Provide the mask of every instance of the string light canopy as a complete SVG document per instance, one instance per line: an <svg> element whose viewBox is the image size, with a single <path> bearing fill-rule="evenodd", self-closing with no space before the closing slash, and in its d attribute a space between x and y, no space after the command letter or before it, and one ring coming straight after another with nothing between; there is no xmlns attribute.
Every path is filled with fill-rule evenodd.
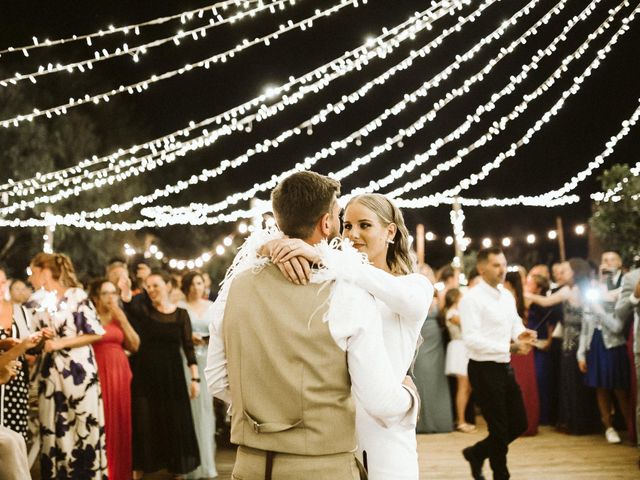
<svg viewBox="0 0 640 480"><path fill-rule="evenodd" d="M454 157L440 163L428 173L423 173L417 180L408 182L386 194L394 198L421 187L431 182L439 175L462 163L463 159L476 149L481 147L506 130L508 124L525 112L532 101L548 92L567 70L569 64L584 55L590 43L609 28L614 17L627 2L625 1L610 11L609 16L576 50L562 60L561 64L549 77L530 93L523 95L521 103L508 114L493 122L486 132L473 142L465 147L459 149ZM614 35L608 44L597 53L595 58L581 74L573 78L572 86L563 92L560 99L547 111L541 117L520 141L513 143L508 151L500 153L494 160L486 163L479 172L461 180L458 186L443 192L445 196L455 196L486 178L489 172L502 165L505 159L514 155L517 149L528 142L565 104L565 99L578 92L584 79L601 65L600 56L604 59L619 36ZM478 108L473 116L469 116L466 120L449 134L432 142L429 150L415 156L413 160L402 164L385 177L373 182L367 187L354 190L354 194L376 191L386 187L406 173L411 171L436 155L442 146L460 137L473 123L477 122L482 114L495 108L493 99ZM557 43L552 43L546 48L536 53L529 64L523 67L518 75L512 77L511 82L504 87L498 96L513 91L515 83L521 83L527 76L527 72L536 67L544 52L548 55L555 51ZM586 9L571 19L563 31L584 18L595 4L593 1ZM566 41L566 34L562 33L553 40ZM626 32L627 22L623 24L617 35ZM625 20L633 19L635 12Z"/></svg>
<svg viewBox="0 0 640 480"><path fill-rule="evenodd" d="M481 47L501 37L510 26L516 25L519 18L528 14L538 1L534 0L521 9L490 34L486 36L463 54L457 56L455 61L442 71L415 91L405 95L403 99L361 128L341 140L322 148L312 156L305 158L304 162L263 183L257 184L250 190L227 198L225 202L220 202L211 206L197 204L198 213L209 213L225 209L228 205L252 198L258 193L272 188L283 178L296 171L309 170L321 160L332 156L353 142L357 144L360 138L369 135L378 128L392 115L398 115L411 103L415 102L421 97L426 96L429 89L444 80L464 62L472 58ZM402 139L411 136L426 124L426 119L432 120L437 112L457 96L469 91L469 86L480 79L501 59L507 54L512 52L517 45L526 42L526 38L536 31L539 26L548 22L551 16L557 14L564 8L566 1L562 1L534 24L505 50L477 75L464 82L464 86L451 91L434 104L434 111L422 117L410 127L402 129L393 137L387 139L384 145L375 147L371 153L356 159L346 168L336 173L329 173L332 177L341 180L354 173L364 164L384 152L389 151L393 144L401 144ZM388 71L365 85L358 90L356 98L361 98L380 78L384 79L419 55L426 55L435 43L431 42L424 47L418 50ZM492 2L484 2L473 14L460 19L458 23L436 38L435 42L440 42L445 35L458 30L464 23L476 20ZM172 215L193 209L193 206L177 208L159 206L145 209L145 216L165 215ZM226 168L222 165L216 169L204 170L198 175L191 178L194 183L202 180L201 175L217 176ZM136 203L154 200L167 193L166 187L153 193L153 198L136 198ZM87 218L96 218L112 211L103 209L98 212L87 212ZM290 135L290 130L277 137L278 142ZM232 162L245 161L247 156L236 157ZM130 208L134 203L121 204ZM252 148L246 155L256 150ZM339 107L344 108L342 101Z"/></svg>
<svg viewBox="0 0 640 480"><path fill-rule="evenodd" d="M628 24L633 20L635 15L640 7L640 4L633 12L633 13L623 20L621 27L603 49L598 52L598 56L580 76L574 78L574 82L571 88L564 92L561 99L554 107L559 106L556 110L552 109L546 112L542 119L543 121L546 116L557 114L564 104L564 101L571 95L576 94L585 78L591 74L600 64L600 60L604 60L607 55L611 50L611 46L615 44L619 36L623 35L629 28ZM151 220L145 220L128 224L123 223L121 224L109 222L87 222L86 228L98 228L96 229L111 228L124 230L130 229L132 225L140 225L149 226L151 225L160 226L172 224L182 224L182 221L173 223L173 220L166 221L156 214L154 210L149 209L147 212L142 212L148 214ZM627 1L620 4L617 9L611 10L608 19L603 22L597 31L588 36L588 40L572 54L574 56L569 62L580 57L586 52L589 42L596 38L609 28L614 17L620 10L624 6L628 6L629 2ZM251 216L255 215L255 208L249 210L232 212L214 217L208 217L200 212L199 224L213 224L234 221L232 218L250 218L242 215L247 215ZM566 185L557 191L547 192L548 200L545 206L551 206L569 198L578 198L575 196L562 196L576 188ZM564 63L572 56L568 56L562 63L560 72L556 74L557 70L550 78L554 80L552 84L543 83L544 90L548 90L562 74L563 72L568 70L568 63ZM70 224L72 222L64 221L58 222L60 216L51 215L43 219L43 225ZM452 190L447 191L434 195L440 203L445 203L451 202L452 196ZM474 201L479 201L481 206L490 206L485 201L494 201L497 199L478 199L462 198L461 201L463 205L469 205ZM587 173L582 172L576 177L578 183L584 180L587 176L591 175L597 167L593 162L589 164L589 168ZM506 128L502 126L502 121L505 120L505 124L514 119L508 115L501 119L496 128L495 123L491 126L498 130L498 134ZM636 110L630 120L625 127L634 126L638 111ZM533 133L528 137L523 137L526 141L521 140L516 144L516 149L523 144L525 144L533 137ZM536 98L530 94L524 97L524 107L532 100ZM518 115L514 117L515 118L522 113L522 104L520 104L520 111L517 106L515 111ZM630 128L627 128L623 135L617 138L616 142L628 134ZM470 188L470 186L465 186L463 181L462 189L457 192ZM544 121L541 125L539 120L535 125L539 127L544 125ZM526 133L539 130L534 127ZM485 179L477 174L478 181ZM600 0L594 0L591 5L595 5ZM511 155L505 154L506 158L515 154L515 149ZM532 198L527 197L526 201L532 202ZM613 150L612 148L610 152L604 151L608 156ZM499 167L497 164L496 166L488 170L489 171ZM501 201L506 201L511 199L498 199ZM528 5L537 3L533 1ZM564 3L559 2L558 6ZM210 212L220 210L210 210ZM185 214L185 219L189 216ZM474 184L471 180L469 183ZM598 163L602 164L602 160ZM608 142L607 147L610 147ZM558 37L562 38L562 35ZM492 133L490 129L489 133Z"/></svg>
<svg viewBox="0 0 640 480"><path fill-rule="evenodd" d="M195 144L200 148L209 145L219 137L246 128L254 122L258 122L275 114L296 103L309 92L316 93L329 85L331 81L359 68L373 58L386 56L402 42L413 38L417 32L429 27L432 22L456 9L461 8L464 2L457 2L445 10L434 6L413 16L408 20L390 29L386 29L378 37L299 77L291 79L286 83L222 113L196 123L191 121L189 126L141 145L135 145L126 150L121 149L109 156L86 159L76 166L17 182L10 181L0 186L4 203L13 195L23 196L32 195L38 190L48 191L60 184L71 185L67 190L59 191L56 196L46 195L31 201L12 206L12 211L30 208L40 203L52 203L87 190L119 181L174 160L176 155L170 151L183 147L179 137L187 136L196 129L214 124L223 125L212 132L203 129L203 136ZM87 169L103 163L110 163L108 169L116 172L114 176L89 182L91 175ZM282 100L267 108L265 102L269 99L290 91L294 85L301 85L298 91L284 96ZM134 157L117 161L122 157L130 154L134 155L143 150L150 150L151 154L138 158ZM256 107L260 107L257 114L246 115L238 120L239 116L251 111ZM142 162L142 168L131 168L134 163ZM98 172L98 177L106 171Z"/></svg>
<svg viewBox="0 0 640 480"><path fill-rule="evenodd" d="M188 30L179 30L176 34L132 47L125 43L110 52L105 49L95 50L90 58L80 61L63 64L58 63L54 64L40 65L36 70L26 73L17 72L12 76L0 80L0 87L10 87L28 79L34 85L39 77L62 72L74 73L75 72L82 73L92 70L95 64L118 57L129 55L136 64L142 55L146 54L149 50L166 44L173 43L178 47L183 39L191 38L195 41L206 36L208 31L225 24L231 24L248 17L253 17L257 14L266 11L273 13L283 9L288 5L294 5L296 0L276 0L270 3L257 2L253 8L245 11L241 10L227 16L218 13L215 19L211 18L208 24ZM241 5L250 6L253 2ZM28 50L23 50L24 54Z"/></svg>
<svg viewBox="0 0 640 480"><path fill-rule="evenodd" d="M52 107L40 109L36 108L30 113L22 114L0 121L0 126L7 128L16 127L22 123L32 121L43 116L50 118L67 114L69 109L91 103L98 104L102 102L108 102L112 97L126 93L132 95L144 92L153 84L190 72L196 69L209 69L212 64L224 63L239 53L253 46L261 44L268 46L281 35L298 29L303 30L307 28L311 28L316 20L329 16L348 6L358 7L360 2L366 4L368 0L342 0L337 4L322 10L317 9L313 15L297 22L289 21L285 24L281 24L277 31L249 40L245 39L232 48L194 63L189 63L178 69L165 72L159 75L154 75L144 80L92 95L86 94L80 98L70 98L67 103L62 104Z"/></svg>
<svg viewBox="0 0 640 480"><path fill-rule="evenodd" d="M36 36L32 37L33 44L14 47L8 47L0 50L0 58L3 54L16 53L21 53L25 56L29 56L29 51L37 49L48 48L60 45L83 41L90 47L93 43L94 39L106 37L115 34L120 33L127 35L132 32L136 36L140 35L142 27L161 25L179 19L183 25L195 18L201 19L208 12L215 16L219 15L218 9L225 10L231 6L242 7L246 8L250 5L257 3L260 4L264 0L224 0L210 5L168 16L158 17L144 22L117 27L110 25L104 29L89 34L73 35L69 37L51 40L47 39L40 41Z"/></svg>
<svg viewBox="0 0 640 480"><path fill-rule="evenodd" d="M515 206L556 207L576 203L581 199L576 195L565 195L575 189L602 164L607 157L613 154L618 143L629 134L631 130L637 123L640 116L640 105L633 112L631 116L621 122L621 128L619 132L611 137L606 143L604 151L595 157L593 161L589 162L588 167L577 174L561 188L550 191L540 195L528 196L522 195L513 198L463 199L462 203L468 206L497 207ZM413 199L395 199L399 206L410 208L420 208L428 206L437 206L443 203L453 204L453 198L444 193L439 193L434 195ZM607 201L613 199L623 186L619 184L612 190L591 195L592 199L598 201ZM630 170L633 175L640 175L640 161Z"/></svg>
<svg viewBox="0 0 640 480"><path fill-rule="evenodd" d="M347 195L350 196L379 190L436 154L442 146L452 140L459 138L484 112L493 110L498 99L505 95L514 91L515 84L522 82L541 59L557 50L558 43L567 39L566 35L579 21L584 20L591 14L600 0L593 0L583 11L572 18L557 37L544 49L536 53L528 64L523 65L520 74L512 77L510 82L498 94L494 94L489 102L477 108L475 118L468 119L450 134L433 142L429 151L416 156L412 162L402 164L385 177L371 183L366 187L356 188ZM506 128L508 122L523 113L529 102L548 91L555 82L566 71L569 64L584 53L586 46L609 28L610 22L627 2L623 2L616 8L611 10L607 19L572 54L565 58L555 72L533 92L524 96L523 102L507 115L490 127L489 131L470 147L460 150L454 159L441 163L428 174L424 174L417 180L388 193L392 198L424 185L441 173L450 169L462 161L462 158L475 148L485 144L495 133L497 123L501 127L498 133ZM143 210L146 215L161 218L169 217L177 213L184 214L190 211L196 216L226 209L230 203L253 198L256 193L273 188L282 178L299 169L301 165L296 165L295 169L286 172L243 193L237 193L220 202L211 205L197 204L182 208L160 207ZM464 205L475 206L507 206L520 204L532 206L536 205L553 207L578 202L579 196L567 196L550 202L525 199L486 199L462 199ZM419 201L403 203L404 206L419 208L447 203L451 204L454 194L447 192L443 194L421 199ZM388 150L388 143L374 150L380 153ZM597 54L604 57L610 50L605 47ZM514 49L520 39L511 43L509 49ZM340 175L335 176L339 179L346 178ZM548 15L542 18L548 22ZM352 164L359 164L358 158ZM588 68L583 75L590 73Z"/></svg>

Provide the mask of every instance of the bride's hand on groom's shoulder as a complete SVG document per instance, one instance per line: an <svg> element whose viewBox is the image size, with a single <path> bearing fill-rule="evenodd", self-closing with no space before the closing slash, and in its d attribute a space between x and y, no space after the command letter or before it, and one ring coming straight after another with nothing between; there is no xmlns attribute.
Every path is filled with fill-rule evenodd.
<svg viewBox="0 0 640 480"><path fill-rule="evenodd" d="M311 264L305 257L294 257L289 260L285 261L273 262L280 270L287 280L293 283L301 285L306 285L310 279L311 273Z"/></svg>
<svg viewBox="0 0 640 480"><path fill-rule="evenodd" d="M275 263L286 262L296 257L301 257L312 263L319 263L320 258L314 247L300 239L290 238L284 238L269 242L271 260Z"/></svg>

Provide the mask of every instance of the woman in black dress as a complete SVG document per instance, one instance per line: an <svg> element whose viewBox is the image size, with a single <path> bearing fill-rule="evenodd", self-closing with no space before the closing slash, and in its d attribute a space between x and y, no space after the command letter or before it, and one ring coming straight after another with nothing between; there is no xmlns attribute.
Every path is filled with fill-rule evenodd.
<svg viewBox="0 0 640 480"><path fill-rule="evenodd" d="M195 398L199 393L199 378L192 340L192 332L188 312L169 302L171 286L170 277L164 272L153 272L146 280L145 284L148 297L138 296L125 307L140 335L140 347L133 363L132 398L133 454L134 479L141 478L143 473L165 469L178 477L196 468L200 463L198 446L190 406L189 398ZM189 392L185 387L186 381L180 351L182 347L191 373Z"/></svg>

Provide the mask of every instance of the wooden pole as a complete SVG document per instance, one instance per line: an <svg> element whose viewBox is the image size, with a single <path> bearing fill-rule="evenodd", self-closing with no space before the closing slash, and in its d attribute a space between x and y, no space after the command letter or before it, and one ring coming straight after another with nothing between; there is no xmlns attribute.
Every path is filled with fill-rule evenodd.
<svg viewBox="0 0 640 480"><path fill-rule="evenodd" d="M556 219L556 226L558 245L559 249L560 261L565 263L566 259L566 253L563 226L562 218L559 215Z"/></svg>
<svg viewBox="0 0 640 480"><path fill-rule="evenodd" d="M424 224L418 224L416 228L416 250L418 265L419 267L424 265L425 253L425 239Z"/></svg>

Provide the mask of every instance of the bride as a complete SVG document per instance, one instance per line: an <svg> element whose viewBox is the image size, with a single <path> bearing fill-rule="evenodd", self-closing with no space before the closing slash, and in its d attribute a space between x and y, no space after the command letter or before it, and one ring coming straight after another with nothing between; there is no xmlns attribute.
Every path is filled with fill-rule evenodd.
<svg viewBox="0 0 640 480"><path fill-rule="evenodd" d="M348 274L349 279L375 297L382 317L386 352L400 383L404 379L411 366L420 337L420 332L427 315L434 289L425 277L414 272L414 267L409 248L409 235L401 212L388 198L380 194L365 194L351 198L345 209L344 218L343 237L351 241L356 249L367 256L370 264L357 265ZM415 428L403 426L385 428L378 424L356 401L356 429L358 436L358 455L367 467L370 480L417 480L419 476ZM322 249L315 248L300 240L284 238L267 242L260 252L268 254L290 280L299 283L306 283L309 279L310 264L322 265Z"/></svg>

